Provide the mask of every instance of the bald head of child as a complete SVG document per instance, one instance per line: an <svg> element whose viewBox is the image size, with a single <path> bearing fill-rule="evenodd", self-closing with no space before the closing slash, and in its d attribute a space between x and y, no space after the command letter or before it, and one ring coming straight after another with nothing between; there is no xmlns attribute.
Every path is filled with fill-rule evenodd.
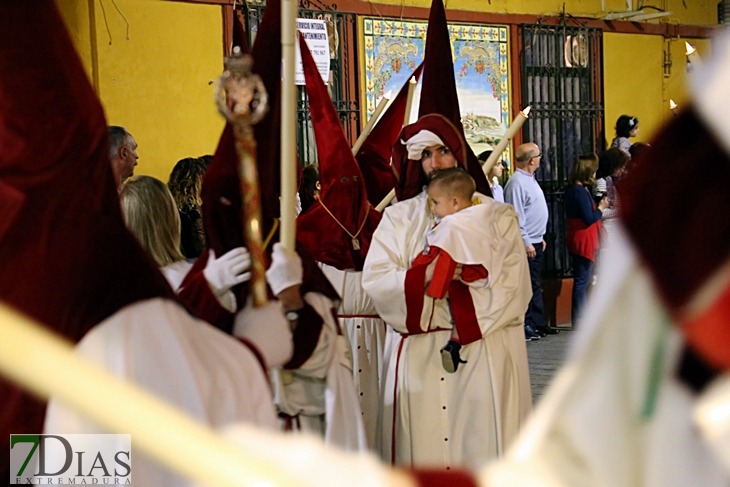
<svg viewBox="0 0 730 487"><path fill-rule="evenodd" d="M440 218L450 215L459 211L472 205L472 199L473 195L476 190L476 185L474 180L466 171L459 167L443 169L436 171L429 184L428 189L428 193L429 199L433 213Z"/></svg>

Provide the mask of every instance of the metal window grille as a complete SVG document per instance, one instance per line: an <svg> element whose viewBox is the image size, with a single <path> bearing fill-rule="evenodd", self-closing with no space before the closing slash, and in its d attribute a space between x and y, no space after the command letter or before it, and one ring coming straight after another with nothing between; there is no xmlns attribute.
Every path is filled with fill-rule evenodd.
<svg viewBox="0 0 730 487"><path fill-rule="evenodd" d="M325 19L331 27L328 31L336 40L335 44L331 41L331 61L329 91L347 137L352 145L360 134L360 110L359 95L360 91L357 34L357 14L346 12L339 12L336 5L330 6L315 0L300 0L299 18ZM297 89L297 115L298 127L297 146L299 159L302 164L306 165L317 161L316 143L312 126L308 98L304 87L300 85ZM255 3L247 3L242 6L246 13L246 27L249 45L252 45L265 9L265 4Z"/></svg>
<svg viewBox="0 0 730 487"><path fill-rule="evenodd" d="M724 1L719 2L717 7L718 15L718 24L728 26L726 25L730 25L730 1L726 0L722 0Z"/></svg>
<svg viewBox="0 0 730 487"><path fill-rule="evenodd" d="M572 275L565 239L567 229L563 193L575 159L580 155L593 152L600 153L605 146L603 91L602 31L598 29L561 25L537 25L521 25L522 42L521 63L523 105L531 105L530 118L523 127L524 142L534 142L539 146L542 154L541 166L535 174L545 194L549 210L549 220L545 239L547 246L544 277L567 277Z"/></svg>

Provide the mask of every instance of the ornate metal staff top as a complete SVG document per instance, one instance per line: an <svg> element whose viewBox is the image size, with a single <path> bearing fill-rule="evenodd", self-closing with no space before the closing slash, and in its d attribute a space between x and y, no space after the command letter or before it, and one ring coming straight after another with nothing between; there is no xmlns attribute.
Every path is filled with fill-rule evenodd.
<svg viewBox="0 0 730 487"><path fill-rule="evenodd" d="M219 79L216 90L216 100L219 111L233 126L236 140L236 148L239 159L239 171L243 210L243 224L246 243L252 258L252 269L251 290L253 297L254 306L259 307L267 303L264 256L261 233L261 203L256 160L256 141L251 127L262 119L268 108L268 96L262 81L259 76L251 72L253 61L250 55L243 54L239 47L235 47L232 54L225 59L225 71Z"/></svg>

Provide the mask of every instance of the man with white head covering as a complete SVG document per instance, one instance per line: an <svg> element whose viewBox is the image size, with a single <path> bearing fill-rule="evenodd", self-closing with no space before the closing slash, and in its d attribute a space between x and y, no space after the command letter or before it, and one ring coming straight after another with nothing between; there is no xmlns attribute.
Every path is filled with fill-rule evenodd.
<svg viewBox="0 0 730 487"><path fill-rule="evenodd" d="M372 299L380 316L395 331L384 366L382 425L378 442L383 459L397 465L437 468L444 471L463 466L475 468L500 454L515 436L532 406L526 353L522 325L530 295L529 276L517 215L511 207L492 200L488 182L475 156L465 141L453 74L453 62L444 7L441 0L434 0L429 20L419 121L404 127L392 150L392 166L396 179L396 195L399 202L386 209L380 224L374 234L363 271L362 286ZM445 280L448 284L448 296L438 299L426 294L425 289L441 259L437 258L426 265L414 262L425 250L426 238L436 225L424 187L436 171L461 165L477 183L473 203L485 205L484 218L476 218L472 226L481 228L492 243L493 262L502 262L501 270L485 269L491 279L488 287L473 287L463 280L458 265ZM467 362L454 373L447 373L442 364L440 349L449 341L454 326L461 337L461 358Z"/></svg>
<svg viewBox="0 0 730 487"><path fill-rule="evenodd" d="M491 241L494 260L502 263L501 270L489 269L491 285L487 287L472 287L462 281L459 267L449 279L449 297L437 299L425 294L424 289L438 260L424 267L413 262L424 250L426 237L436 224L430 208L427 192L421 186L438 170L463 164L466 144L457 129L441 115L427 115L413 125L405 127L394 149L394 168L400 177L396 188L400 202L386 209L381 222L374 234L363 272L362 286L373 300L381 317L398 333L385 361L384 401L379 446L384 459L398 465L433 467L448 470L461 466L475 468L500 454L516 435L523 420L531 409L529 375L522 326L524 314L530 298L529 276L516 213L511 208L477 192L473 203L485 206L484 218L474 222ZM439 350L449 341L455 318L469 324L469 329L459 329L462 340L461 357L467 361L454 373L447 373L442 366Z"/></svg>

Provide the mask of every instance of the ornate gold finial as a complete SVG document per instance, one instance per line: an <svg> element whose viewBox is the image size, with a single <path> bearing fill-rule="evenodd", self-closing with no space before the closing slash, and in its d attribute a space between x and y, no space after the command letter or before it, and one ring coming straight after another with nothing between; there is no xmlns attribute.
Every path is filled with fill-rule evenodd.
<svg viewBox="0 0 730 487"><path fill-rule="evenodd" d="M232 54L225 59L225 70L218 82L215 96L219 112L230 122L237 126L249 127L259 122L264 116L268 109L268 95L260 77L251 71L253 61L250 55L242 53L240 47L236 46Z"/></svg>

